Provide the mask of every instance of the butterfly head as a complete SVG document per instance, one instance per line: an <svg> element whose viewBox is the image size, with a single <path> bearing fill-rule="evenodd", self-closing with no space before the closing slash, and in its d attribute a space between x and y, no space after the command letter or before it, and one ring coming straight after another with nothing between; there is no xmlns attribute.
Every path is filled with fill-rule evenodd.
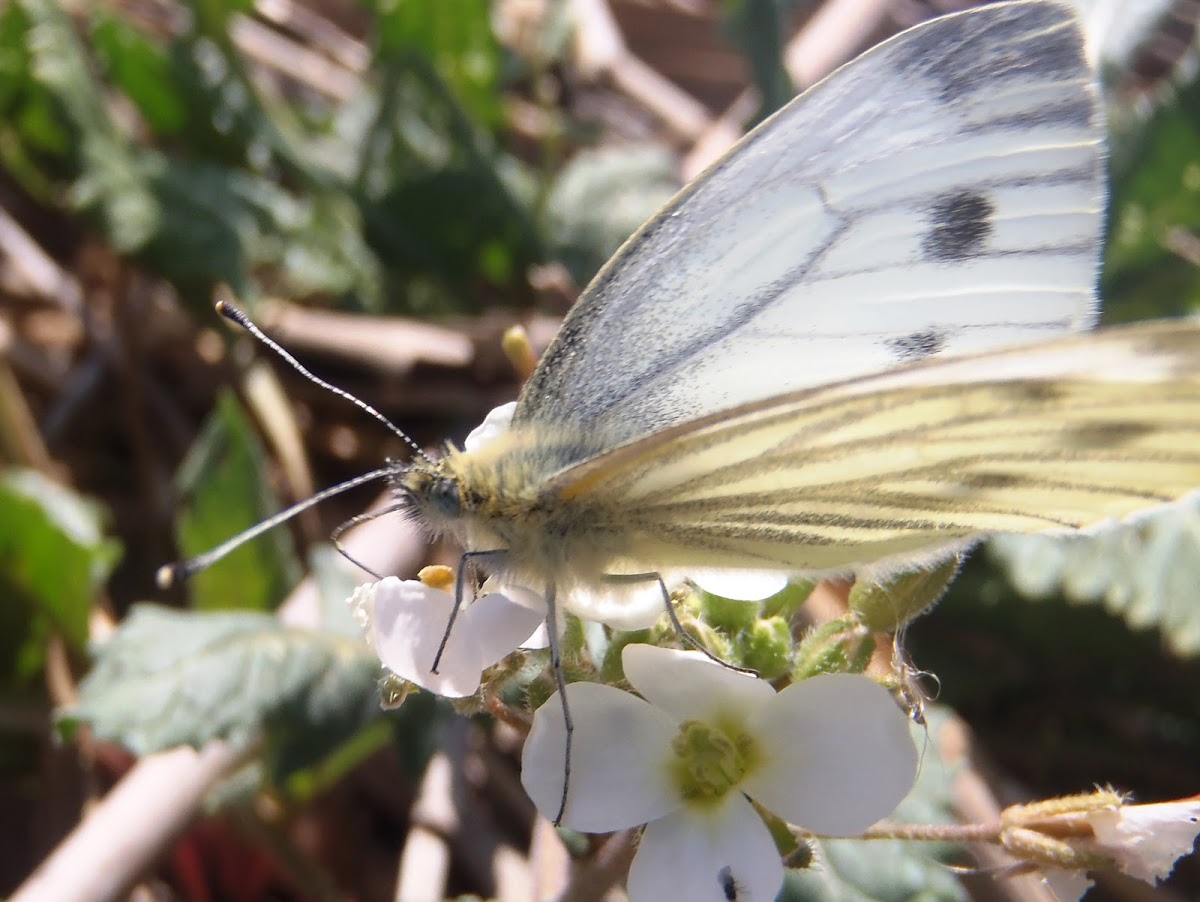
<svg viewBox="0 0 1200 902"><path fill-rule="evenodd" d="M540 576L557 569L564 559L576 560L598 543L587 511L557 498L557 503L547 503L541 493L549 476L562 466L556 445L542 430L512 430L488 442L486 446L462 450L450 446L438 461L418 459L396 467L392 481L402 507L431 534L451 537L465 552L507 550L513 568Z"/></svg>
<svg viewBox="0 0 1200 902"><path fill-rule="evenodd" d="M497 529L514 511L504 509L503 492L498 485L498 473L494 467L481 465L474 454L449 447L439 460L419 459L397 466L393 481L401 506L431 534L453 537L465 550L498 547Z"/></svg>
<svg viewBox="0 0 1200 902"><path fill-rule="evenodd" d="M436 461L419 460L398 467L394 482L398 496L408 511L435 533L458 532L455 527L471 509L471 498L464 490L458 475L447 465L448 458Z"/></svg>

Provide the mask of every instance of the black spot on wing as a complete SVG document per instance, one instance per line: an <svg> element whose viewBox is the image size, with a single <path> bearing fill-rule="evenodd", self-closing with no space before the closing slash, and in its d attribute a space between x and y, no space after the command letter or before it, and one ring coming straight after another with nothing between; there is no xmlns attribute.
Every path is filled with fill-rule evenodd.
<svg viewBox="0 0 1200 902"><path fill-rule="evenodd" d="M913 362L924 359L937 353L945 346L947 337L944 332L931 327L927 329L899 337L887 339L886 345L901 362Z"/></svg>
<svg viewBox="0 0 1200 902"><path fill-rule="evenodd" d="M964 188L941 195L930 204L927 213L929 228L922 240L922 252L927 259L944 262L957 262L979 255L994 230L995 205L986 195L976 190Z"/></svg>
<svg viewBox="0 0 1200 902"><path fill-rule="evenodd" d="M739 897L737 884L733 877L731 867L727 865L721 868L718 872L717 879L724 897L727 902L738 902Z"/></svg>

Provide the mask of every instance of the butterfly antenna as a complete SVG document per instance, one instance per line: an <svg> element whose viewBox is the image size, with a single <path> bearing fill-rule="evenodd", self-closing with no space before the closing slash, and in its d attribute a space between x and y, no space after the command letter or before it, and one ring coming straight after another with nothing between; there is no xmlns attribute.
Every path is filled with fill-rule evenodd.
<svg viewBox="0 0 1200 902"><path fill-rule="evenodd" d="M319 492L304 500L258 523L203 554L184 561L164 565L156 572L156 582L160 588L166 590L214 564L245 543L329 498L359 486L388 476L395 471L391 465L355 477Z"/></svg>
<svg viewBox="0 0 1200 902"><path fill-rule="evenodd" d="M433 463L412 438L411 438L379 411L364 401L350 393L321 379L306 368L291 354L267 335L239 308L227 300L222 299L215 302L215 309L218 314L238 325L312 383L348 401L381 423L404 442L419 457L428 462Z"/></svg>

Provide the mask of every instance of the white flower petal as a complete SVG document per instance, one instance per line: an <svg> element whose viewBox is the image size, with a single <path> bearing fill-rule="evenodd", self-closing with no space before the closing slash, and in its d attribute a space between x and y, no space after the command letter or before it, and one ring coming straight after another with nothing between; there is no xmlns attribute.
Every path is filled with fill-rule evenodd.
<svg viewBox="0 0 1200 902"><path fill-rule="evenodd" d="M517 648L544 624L544 615L523 605L516 604L504 593L491 593L481 597L462 612L455 626L455 631L462 630L469 641L473 641L479 650L479 663L481 669L489 667L501 660Z"/></svg>
<svg viewBox="0 0 1200 902"><path fill-rule="evenodd" d="M1093 811L1087 817L1102 851L1113 856L1118 862L1120 869L1131 876L1152 884L1169 876L1177 859L1191 852L1200 828L1200 796L1170 802L1122 806L1118 808Z"/></svg>
<svg viewBox="0 0 1200 902"><path fill-rule="evenodd" d="M725 668L698 652L665 649L643 644L635 644L624 647L622 659L626 677L642 696L680 721L695 719L710 722L723 717L743 721L753 712L774 699L777 695L770 684L755 677Z"/></svg>
<svg viewBox="0 0 1200 902"><path fill-rule="evenodd" d="M544 596L528 587L515 583L503 576L491 576L483 584L480 590L480 596L497 592L505 595L512 602L538 612L544 617L546 610L546 605Z"/></svg>
<svg viewBox="0 0 1200 902"><path fill-rule="evenodd" d="M917 771L917 751L911 737L908 721L887 691L866 677L845 673L820 675L789 686L756 712L747 730L759 740L765 759L763 767L749 775L740 788L787 821L818 833L839 836L854 836L888 815L912 788Z"/></svg>
<svg viewBox="0 0 1200 902"><path fill-rule="evenodd" d="M1060 868L1045 868L1042 872L1042 883L1058 902L1080 902L1094 883L1084 872L1067 870Z"/></svg>
<svg viewBox="0 0 1200 902"><path fill-rule="evenodd" d="M707 570L693 572L690 579L708 593L733 600L760 601L778 594L788 585L788 578L786 574L763 571L737 570Z"/></svg>
<svg viewBox="0 0 1200 902"><path fill-rule="evenodd" d="M412 580L402 581L395 577L388 577L371 586L372 610L369 638L383 664L398 676L432 692L447 697L468 697L478 690L482 668L482 652L474 635L468 630L460 629L462 617L451 632L437 674L432 671L433 660L446 628L453 603L453 595Z"/></svg>
<svg viewBox="0 0 1200 902"><path fill-rule="evenodd" d="M665 612L665 602L661 588L656 580L626 584L609 584L601 586L577 587L567 593L565 603L568 610L585 620L597 621L620 631L628 631L650 628Z"/></svg>
<svg viewBox="0 0 1200 902"><path fill-rule="evenodd" d="M528 649L540 649L549 646L545 623L546 606L544 596L526 587L513 583L501 576L494 576L488 578L483 584L480 590L481 598L493 594L501 594L511 602L537 614L537 625L517 643L516 647ZM560 636L565 627L560 618L559 630Z"/></svg>
<svg viewBox="0 0 1200 902"><path fill-rule="evenodd" d="M509 430L517 402L513 401L500 406L489 412L482 423L469 433L464 442L464 449L468 452L475 452L500 435Z"/></svg>
<svg viewBox="0 0 1200 902"><path fill-rule="evenodd" d="M640 825L663 815L681 804L668 776L670 744L677 727L667 715L627 692L595 683L572 683L567 689L574 729L568 801L561 824L584 832L606 832ZM527 793L542 814L552 819L558 811L563 789L565 732L560 700L557 692L538 709L523 750L521 779Z"/></svg>
<svg viewBox="0 0 1200 902"><path fill-rule="evenodd" d="M547 625L544 618L536 630L520 643L520 647L525 649L536 650L548 648L549 644L548 631Z"/></svg>
<svg viewBox="0 0 1200 902"><path fill-rule="evenodd" d="M734 792L719 809L702 814L692 810L675 812L647 825L630 869L627 885L630 902L654 902L677 899L693 902L725 902L732 897L738 900L774 900L783 882L784 871L779 854L764 823L744 797Z"/></svg>

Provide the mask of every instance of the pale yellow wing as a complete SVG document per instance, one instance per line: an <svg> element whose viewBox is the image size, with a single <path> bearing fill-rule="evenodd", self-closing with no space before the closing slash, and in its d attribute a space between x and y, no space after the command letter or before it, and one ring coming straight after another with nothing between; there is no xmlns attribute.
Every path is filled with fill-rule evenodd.
<svg viewBox="0 0 1200 902"><path fill-rule="evenodd" d="M662 431L566 469L552 479L543 495L605 510L636 535L637 558L655 566L772 567L806 573L844 572L874 563L876 572L934 558L985 534L1085 527L1178 499L1200 485L1200 320L1184 320L1095 332L1060 341L944 362L933 362L750 404Z"/></svg>

